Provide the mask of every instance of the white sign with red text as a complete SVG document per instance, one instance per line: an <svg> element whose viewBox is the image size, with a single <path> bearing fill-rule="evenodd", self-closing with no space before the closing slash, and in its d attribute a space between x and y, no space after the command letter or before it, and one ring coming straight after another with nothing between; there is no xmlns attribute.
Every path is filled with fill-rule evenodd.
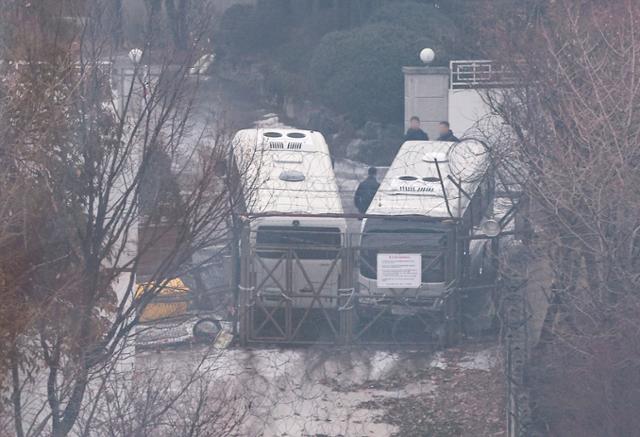
<svg viewBox="0 0 640 437"><path fill-rule="evenodd" d="M422 262L420 254L402 254L380 253L377 256L377 286L380 288L419 288L421 284Z"/></svg>

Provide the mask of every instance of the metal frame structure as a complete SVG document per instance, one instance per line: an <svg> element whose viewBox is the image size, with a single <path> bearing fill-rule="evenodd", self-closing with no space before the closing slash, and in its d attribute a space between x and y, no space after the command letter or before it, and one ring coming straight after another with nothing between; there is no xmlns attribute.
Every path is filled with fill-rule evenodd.
<svg viewBox="0 0 640 437"><path fill-rule="evenodd" d="M423 253L428 245L422 243L411 245L412 238L405 239L410 253L418 253L429 261L422 266L423 273L444 256L442 280L421 282L439 287L432 291L422 286L416 289L378 288L376 277L360 273L360 262L370 263L361 254L362 250L386 251L388 242L379 247L364 248L361 243L368 221L363 224L362 234L347 234L342 226L341 245L328 246L309 236L305 241L285 237L279 240L259 239L260 227L254 224L275 216L282 225L277 231L287 236L309 218L347 219L350 215L328 207L327 212L307 213L277 211L262 213L248 211L239 247L241 273L238 288L238 328L240 344L265 343L300 344L434 344L445 345L455 343L464 326L463 301L474 299L481 304L488 302L480 293L493 297L492 290L497 286L498 268L499 236L489 231L490 236L477 232L482 223L495 222L486 211L495 194L494 177L490 167L481 165L488 147L479 141L471 140L459 157L466 170L478 172L474 179L467 175L465 186L462 171L442 168L443 164L449 165L453 149L465 143L434 142L427 144L406 142L394 161L401 159L409 160L394 174L387 174L368 212L358 218L415 220L440 223L445 246L429 248L432 253ZM442 195L419 197L420 201L405 207L391 201L385 203L379 198L393 190L391 178L414 181L419 180L411 171L422 176L423 181L440 185ZM319 244L318 249L333 254L321 265L301 261L304 251ZM514 217L510 210L499 224L501 229ZM376 234L388 232L398 238L396 229L375 229ZM480 273L479 265L489 267L493 275ZM476 244L472 240L491 239L491 244ZM337 270L341 271L337 279L327 280ZM422 149L430 145L432 149L427 155ZM477 81L480 77L473 76L469 82ZM288 220L295 217L306 218L299 220ZM488 64L488 72L492 72L492 65ZM402 323L409 324L403 331Z"/></svg>
<svg viewBox="0 0 640 437"><path fill-rule="evenodd" d="M251 232L258 232L247 225L240 246L242 276L239 285L239 338L241 346L256 343L309 344L326 343L351 344L429 344L448 345L456 342L465 325L464 302L474 298L486 302L487 297L498 285L499 238L513 232L502 232L494 238L471 231L475 225L472 196L463 189L462 182L446 176L457 190L458 203L463 196L469 201L469 208L459 218L452 213L439 160L434 160L438 180L442 188L447 216L433 219L450 221L445 252L437 255L430 263L438 262L440 256L445 256L444 269L445 292L433 297L411 295L412 289L382 289L383 293L360 293L359 263L367 261L360 257L362 234L342 235L342 246L333 248L335 253L325 279L315 288L297 253L309 246L263 247L256 248L256 238L251 238ZM496 275L476 275L471 265L470 241L482 239L491 240L491 245L484 245L483 252L488 246L491 271ZM294 270L302 274L308 285L303 295L294 290ZM259 256L259 251L280 254L277 262L268 267ZM514 205L498 223L503 231L516 214ZM336 268L340 269L338 283L333 285L333 289L326 289L327 279ZM306 308L295 307L291 302L300 298L312 298L311 304ZM334 217L348 218L349 214L313 214L308 217ZM359 218L381 218L400 217L386 214L365 214ZM322 302L327 299L338 299L338 305L325 306ZM274 273L281 265L285 266L283 275L281 270L278 279ZM425 220L425 216L406 216L407 219ZM309 331L313 334L329 333L324 336L304 335ZM272 284L268 291L264 284L270 280ZM401 323L409 324L402 333ZM422 267L423 271L430 268L428 263ZM311 327L304 328L306 322L311 322ZM292 214L301 217L305 214Z"/></svg>
<svg viewBox="0 0 640 437"><path fill-rule="evenodd" d="M515 81L515 76L511 71L491 60L456 60L450 62L450 89L482 88L501 87L513 85Z"/></svg>
<svg viewBox="0 0 640 437"><path fill-rule="evenodd" d="M360 258L360 234L344 235L344 246L335 249L335 256L330 260L331 266L326 273L326 278L338 268L340 273L337 289L325 289L326 279L318 286L314 287L305 271L305 267L296 252L297 248L267 247L261 246L258 250L250 244L250 230L248 225L243 232L241 242L241 276L239 290L239 341L241 345L277 344L298 345L310 344L413 345L442 346L455 343L463 328L464 319L460 303L470 293L489 292L497 286L498 280L489 284L470 285L465 275L465 267L453 259L464 259L463 255L467 241L478 236L457 236L453 227L447 250L450 255L447 263L449 292L446 296L436 298L441 300L438 310L428 305L418 306L411 304L411 289L388 289L384 304L370 307L362 303L359 291L358 276ZM312 293L301 294L292 289L294 271L305 277ZM280 255L275 264L269 267L263 262L257 252L264 251L280 251ZM307 308L297 308L292 305L293 300L300 297L311 298L312 302ZM284 281L276 279L274 272L283 265L286 273ZM328 307L323 304L323 299L338 299L338 306ZM498 241L499 237L495 237L491 246L497 261ZM276 284L277 292L264 286L269 278ZM438 326L444 326L445 330L438 331ZM408 331L413 336L405 336Z"/></svg>
<svg viewBox="0 0 640 437"><path fill-rule="evenodd" d="M247 227L243 233L241 245L241 277L239 307L239 330L242 343L256 342L261 343L281 342L290 343L332 343L340 342L340 338L343 334L338 310L334 307L329 309L322 301L339 299L339 290L327 290L328 279L336 270L340 270L340 283L346 275L346 247L335 248L335 255L329 260L330 266L324 274L324 278L320 284L315 287L310 279L305 266L298 255L296 248L264 245L260 246L260 250L280 253L274 265L268 266L257 253L256 247L250 245L250 231ZM309 339L304 330L311 321L314 328L318 328L318 324L324 325L323 333L331 335L328 341L316 338ZM304 278L310 292L304 293L294 291L294 273L299 273ZM303 308L297 308L292 305L292 301L297 298L311 299L310 304ZM284 266L285 274L284 283L276 277L275 271ZM274 293L272 289L267 290L265 285L269 280L276 285L278 293Z"/></svg>

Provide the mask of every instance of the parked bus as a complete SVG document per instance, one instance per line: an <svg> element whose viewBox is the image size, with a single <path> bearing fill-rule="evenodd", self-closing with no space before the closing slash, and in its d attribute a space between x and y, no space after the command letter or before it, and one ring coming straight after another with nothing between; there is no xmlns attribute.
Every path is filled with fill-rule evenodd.
<svg viewBox="0 0 640 437"><path fill-rule="evenodd" d="M237 166L246 168L244 175L246 206L250 219L250 238L253 282L263 306L277 306L286 301L294 308L336 308L341 268L340 253L347 227L328 146L320 132L295 129L247 129L237 133L233 143Z"/></svg>
<svg viewBox="0 0 640 437"><path fill-rule="evenodd" d="M366 213L372 217L363 220L361 247L359 262L359 306L378 315L386 307L394 316L412 316L417 314L435 321L433 333L449 340L460 325L460 300L473 298L485 305L488 299L478 299L479 293L487 294L488 286L483 289L482 284L491 284L497 276L488 236L495 236L500 233L499 224L492 219L494 183L485 146L481 142L465 141L458 143L431 141L411 141L403 143ZM468 292L473 286L480 290L475 294Z"/></svg>

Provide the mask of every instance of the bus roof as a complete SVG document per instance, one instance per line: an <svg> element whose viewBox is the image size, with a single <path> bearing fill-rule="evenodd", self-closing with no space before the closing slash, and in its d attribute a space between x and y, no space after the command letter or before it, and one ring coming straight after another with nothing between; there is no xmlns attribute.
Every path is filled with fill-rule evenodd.
<svg viewBox="0 0 640 437"><path fill-rule="evenodd" d="M265 128L241 130L237 133L232 144L238 165L242 170L247 188L248 206L249 212L255 214L265 213L342 214L343 210L328 146L322 134L318 132L298 129Z"/></svg>
<svg viewBox="0 0 640 437"><path fill-rule="evenodd" d="M408 141L402 145L387 173L367 212L368 214L395 215L416 215L435 218L458 218L462 216L469 204L469 200L449 177L453 178L468 195L473 195L488 170L489 157L485 146L478 141L466 140L459 143L436 141ZM442 183L438 171L438 167L442 178Z"/></svg>

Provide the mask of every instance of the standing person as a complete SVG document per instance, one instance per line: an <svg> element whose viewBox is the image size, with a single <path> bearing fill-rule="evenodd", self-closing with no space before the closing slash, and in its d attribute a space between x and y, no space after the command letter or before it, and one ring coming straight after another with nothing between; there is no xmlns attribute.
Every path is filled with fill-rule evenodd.
<svg viewBox="0 0 640 437"><path fill-rule="evenodd" d="M361 214L365 214L377 191L380 185L376 178L377 174L377 170L374 166L368 169L368 177L358 185L354 198L354 202L356 207Z"/></svg>
<svg viewBox="0 0 640 437"><path fill-rule="evenodd" d="M405 135L404 141L428 141L429 139L427 133L423 131L420 127L420 119L416 116L412 116L410 120L410 126Z"/></svg>
<svg viewBox="0 0 640 437"><path fill-rule="evenodd" d="M450 124L446 121L439 122L439 136L438 141L459 142L460 140L455 136L450 128Z"/></svg>

